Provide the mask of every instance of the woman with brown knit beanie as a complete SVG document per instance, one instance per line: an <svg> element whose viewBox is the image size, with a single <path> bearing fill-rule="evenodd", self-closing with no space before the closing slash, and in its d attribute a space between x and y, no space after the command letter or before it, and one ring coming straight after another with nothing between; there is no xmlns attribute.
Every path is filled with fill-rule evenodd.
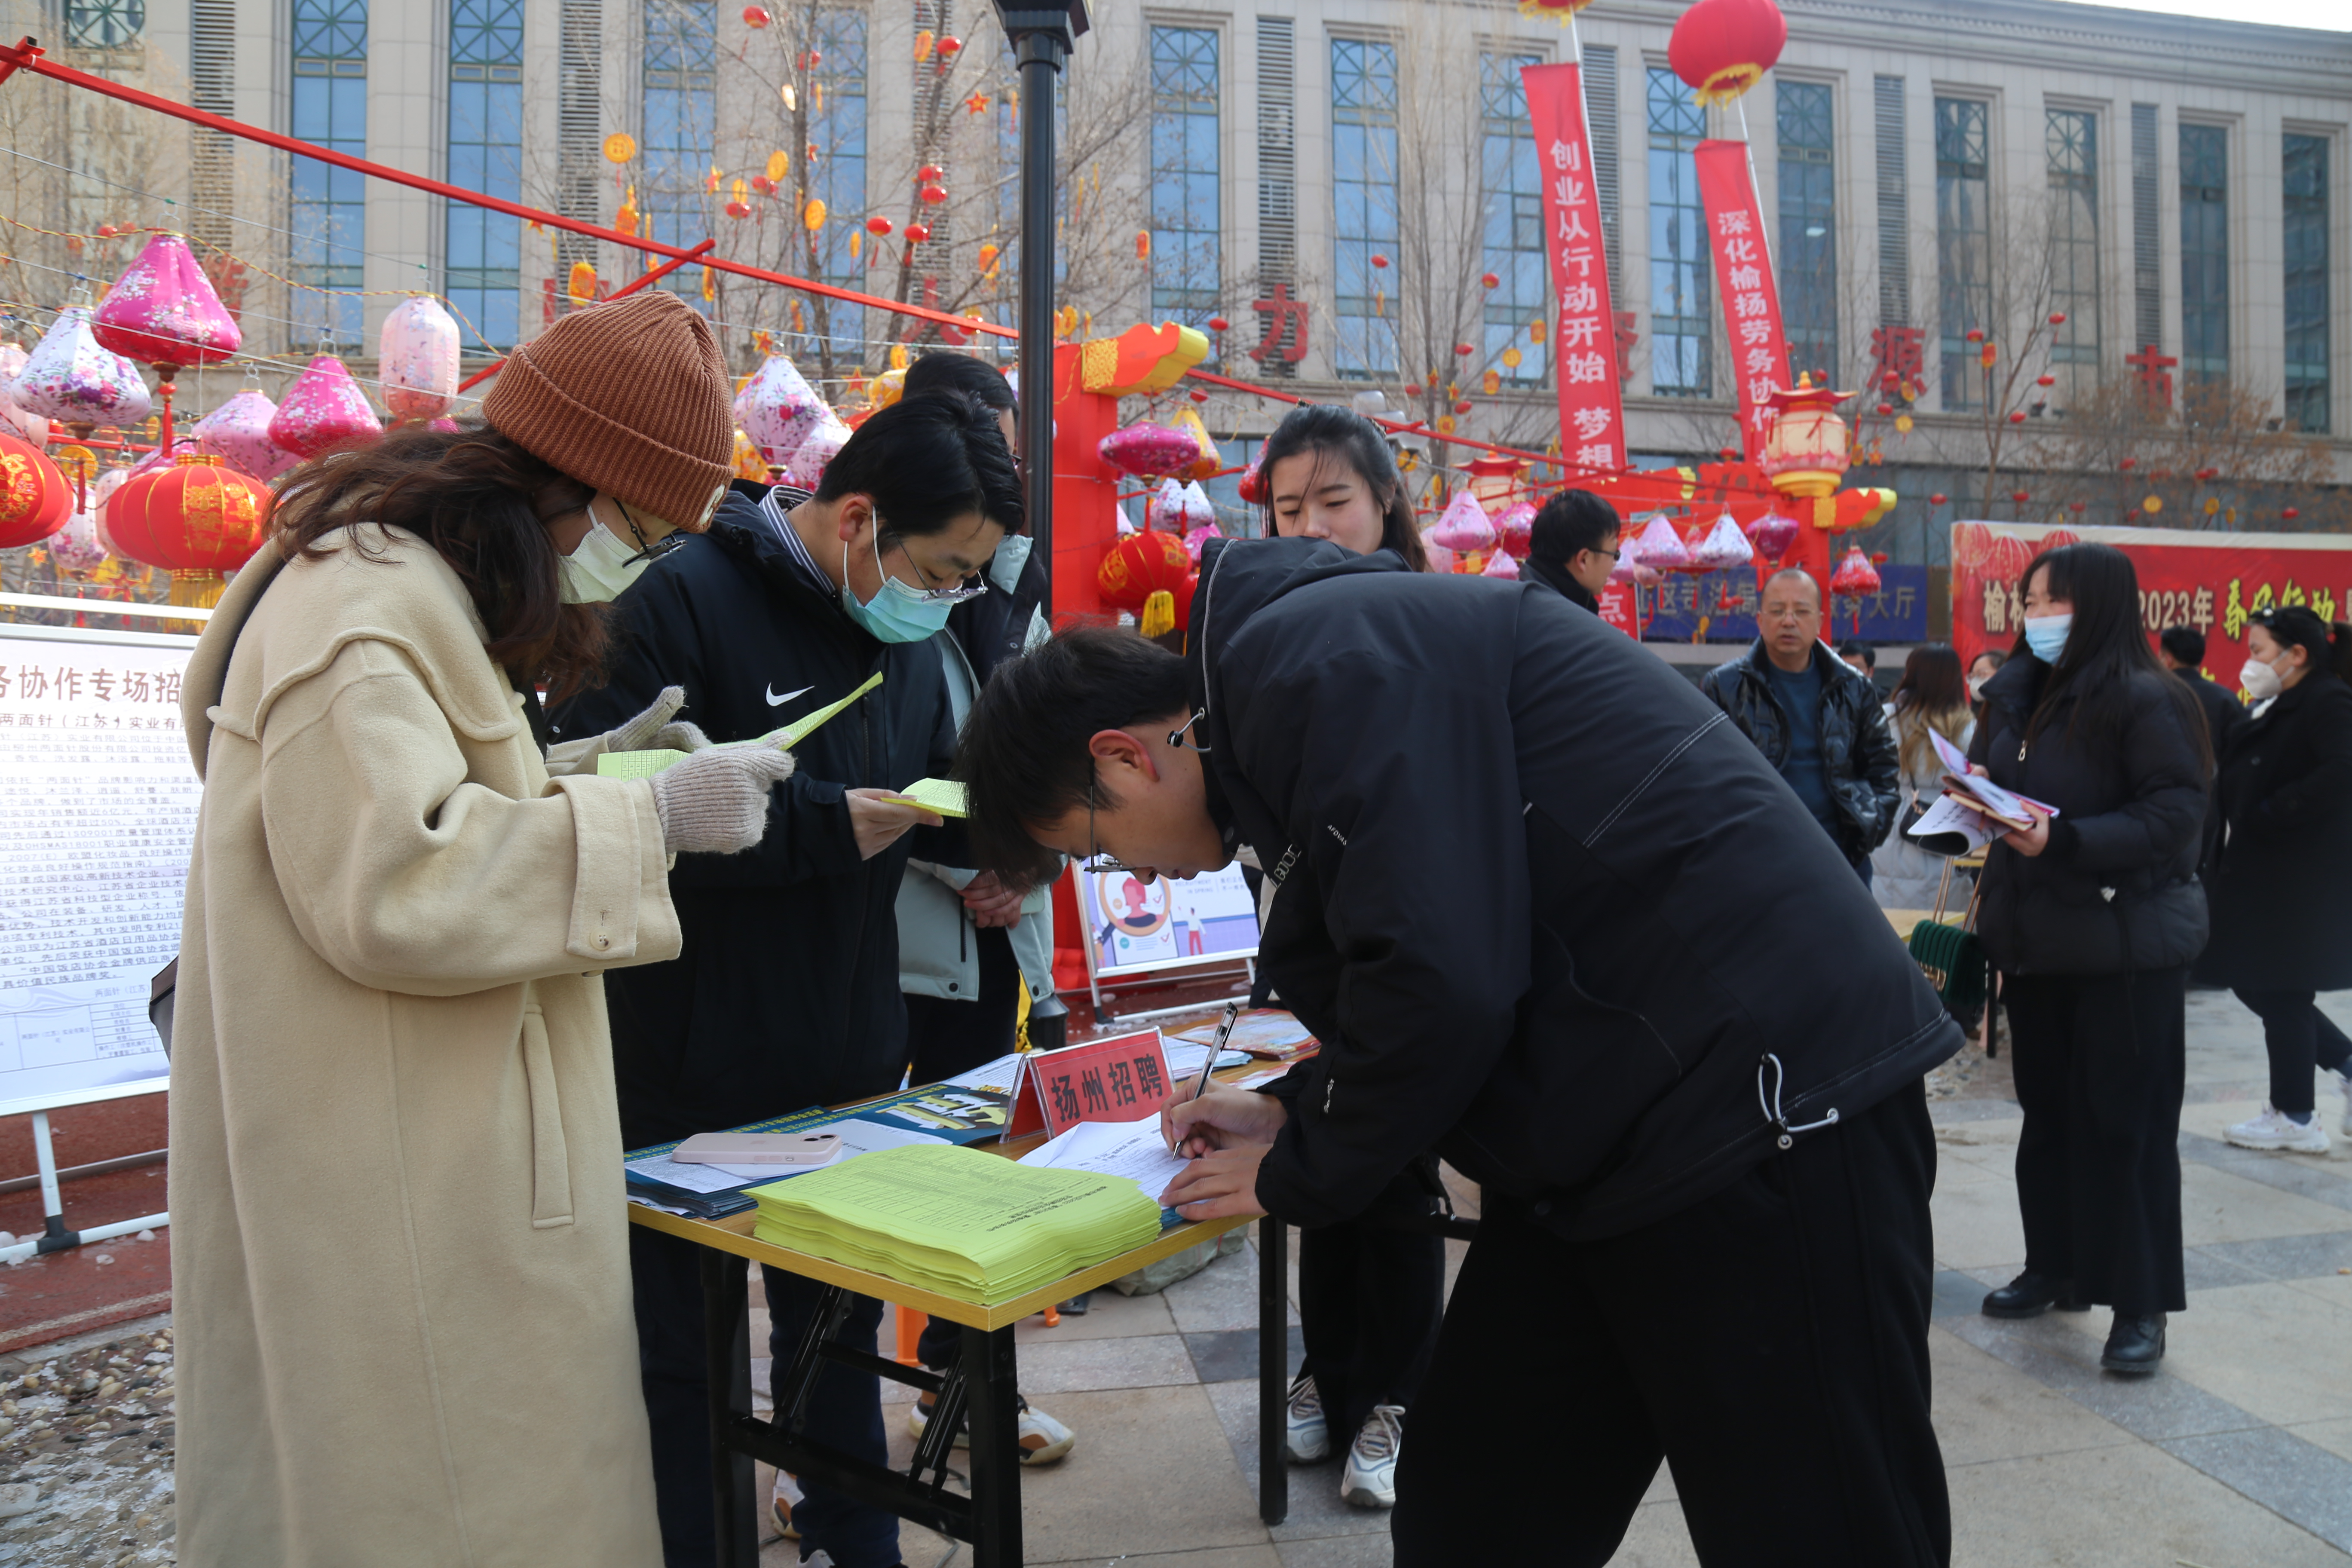
<svg viewBox="0 0 2352 1568"><path fill-rule="evenodd" d="M536 1563L644 1568L661 1559L632 1321L622 1171L602 972L674 958L681 942L666 873L672 852L743 850L762 836L770 785L793 767L778 750L709 750L669 695L610 732L544 753L536 686L564 692L597 679L608 599L678 531L706 528L725 484L732 434L724 365L707 322L667 292L574 312L509 360L475 428L396 433L374 447L320 458L286 480L268 547L227 590L186 672L183 714L205 793L186 895L171 1113L173 1253L179 1343L178 1558L184 1564ZM595 776L597 752L661 744L690 754L651 782Z"/></svg>

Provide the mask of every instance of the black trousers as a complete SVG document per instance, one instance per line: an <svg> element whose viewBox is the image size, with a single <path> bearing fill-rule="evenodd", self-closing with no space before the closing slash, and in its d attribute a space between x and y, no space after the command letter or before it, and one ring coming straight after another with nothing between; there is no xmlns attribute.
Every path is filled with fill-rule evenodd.
<svg viewBox="0 0 2352 1568"><path fill-rule="evenodd" d="M1930 1194L1936 1155L1922 1089L1916 1086L1796 1142L1685 1211L1620 1237L1568 1243L1491 1193L1447 1310L1438 1350L1402 1447L1392 1533L1397 1568L1505 1563L1596 1568L1613 1555L1662 1457L1669 1463L1701 1563L1796 1568L1918 1568L1949 1562L1949 1510L1942 1461L1929 1415Z"/></svg>
<svg viewBox="0 0 2352 1568"><path fill-rule="evenodd" d="M1400 1176L1368 1216L1300 1231L1297 1248L1299 1304L1306 1358L1303 1372L1316 1377L1335 1452L1344 1451L1377 1404L1413 1406L1434 1354L1444 1308L1444 1243L1440 1236L1401 1230L1381 1222L1381 1215L1393 1212L1428 1213L1433 1205L1410 1171Z"/></svg>
<svg viewBox="0 0 2352 1568"><path fill-rule="evenodd" d="M2237 998L2263 1019L2270 1069L2271 1102L2277 1110L2305 1118L2315 1109L2315 1067L2342 1071L2352 1056L2352 1042L2332 1020L2315 1007L2315 992L2241 988L2235 989Z"/></svg>
<svg viewBox="0 0 2352 1568"><path fill-rule="evenodd" d="M975 931L980 987L977 998L955 1000L909 993L905 995L911 1084L921 1085L941 1081L1013 1051L1021 978L1006 930L991 928Z"/></svg>
<svg viewBox="0 0 2352 1568"><path fill-rule="evenodd" d="M630 1246L642 1382L651 1428L657 1512L667 1568L708 1568L717 1560L700 1263L704 1249L677 1237L632 1226ZM898 1517L803 1479L804 1499L792 1512L806 1543L827 1551L840 1568L891 1568L899 1563ZM821 1373L808 1409L806 1431L834 1447L887 1467L888 1457L877 1377L831 1363ZM763 1268L773 1372L787 1369L823 1287L813 1280ZM882 1302L854 1297L852 1312L838 1339L855 1348L875 1352Z"/></svg>
<svg viewBox="0 0 2352 1568"><path fill-rule="evenodd" d="M2003 1001L2010 1013L2015 1089L2024 1114L2015 1167L2029 1269L2073 1284L2075 1298L2135 1316L2186 1310L2178 1131L2185 1084L2185 967L2112 975L2006 976Z"/></svg>

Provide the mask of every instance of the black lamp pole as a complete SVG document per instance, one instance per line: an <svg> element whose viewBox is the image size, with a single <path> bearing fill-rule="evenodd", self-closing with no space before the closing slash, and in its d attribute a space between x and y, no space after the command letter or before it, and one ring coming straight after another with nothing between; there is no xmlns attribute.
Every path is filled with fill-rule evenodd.
<svg viewBox="0 0 2352 1568"><path fill-rule="evenodd" d="M1056 171L1055 109L1059 79L1076 37L1088 31L1092 0L1058 0L1055 3L995 0L1001 22L1014 52L1021 89L1020 438L1025 483L1025 508L1034 556L1052 580L1052 430Z"/></svg>

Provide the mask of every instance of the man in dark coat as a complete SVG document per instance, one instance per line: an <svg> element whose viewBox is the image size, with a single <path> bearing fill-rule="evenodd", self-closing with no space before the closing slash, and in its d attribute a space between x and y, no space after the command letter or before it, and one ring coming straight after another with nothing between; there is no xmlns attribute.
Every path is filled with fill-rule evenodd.
<svg viewBox="0 0 2352 1568"><path fill-rule="evenodd" d="M892 622L910 604L926 603L943 625L946 593L975 573L1024 514L1010 456L988 411L964 398L918 397L876 414L831 462L817 492L738 483L707 535L690 536L623 596L607 686L575 697L552 716L562 734L593 734L641 710L666 686L685 688L684 717L718 742L757 737L846 696L877 673L883 683L794 746L795 773L773 791L766 836L753 852L678 856L669 879L685 941L680 959L608 975L607 991L624 1141L633 1148L891 1090L908 1063L895 901L909 850L948 864L969 864L960 831L885 796L949 765L954 735L933 628ZM702 1568L715 1560L699 1247L632 1226L632 1271L660 1518L667 1568ZM792 1521L842 1568L890 1568L898 1563L897 1518L811 1481ZM807 1410L808 1430L833 1446L879 1464L888 1457L876 1378L835 1366L820 1375ZM813 1281L764 1269L773 1365L788 1367L816 1299ZM881 1303L860 1298L839 1340L873 1352Z"/></svg>
<svg viewBox="0 0 2352 1568"><path fill-rule="evenodd" d="M1483 1186L1486 1206L1413 1417L1393 1528L1399 1565L1606 1559L1665 1456L1703 1556L1907 1565L1948 1560L1948 1504L1927 1405L1932 1142L1918 1080L1960 1037L1869 898L1751 745L1646 649L1531 585L1407 573L1393 556L1286 539L1211 543L1185 661L1109 629L1075 630L1000 670L968 721L959 758L982 862L1024 875L1066 853L1181 878L1223 866L1247 841L1276 884L1259 960L1324 1048L1268 1097L1220 1091L1181 1107L1170 1130L1197 1159L1164 1196L1190 1217L1265 1212L1309 1226L1360 1214L1411 1160L1433 1149ZM1528 1360L1513 1329L1534 1311L1564 1352ZM1801 919L1755 920L1733 890L1763 889ZM1496 1453L1544 1454L1544 1484L1493 1461Z"/></svg>
<svg viewBox="0 0 2352 1568"><path fill-rule="evenodd" d="M2247 711L2235 696L2202 674L2201 667L2208 642L2203 634L2193 627L2181 626L2167 628L2158 638L2158 656L2162 663L2189 686L2206 719L2212 754L2217 763L2226 755L2231 736L2247 721ZM2200 879L2211 888L2223 821L2221 799L2217 788L2210 801L2199 868Z"/></svg>
<svg viewBox="0 0 2352 1568"><path fill-rule="evenodd" d="M1770 576L1760 590L1758 619L1761 635L1747 654L1711 670L1699 688L1748 736L1868 885L1870 852L1885 840L1895 819L1900 799L1900 758L1875 685L1820 642L1822 610L1819 584L1808 573L1791 568Z"/></svg>
<svg viewBox="0 0 2352 1568"><path fill-rule="evenodd" d="M1520 568L1520 580L1540 583L1589 611L1598 614L1598 597L1620 558L1622 525L1618 514L1606 501L1590 492L1569 489L1549 498L1532 521L1529 553Z"/></svg>

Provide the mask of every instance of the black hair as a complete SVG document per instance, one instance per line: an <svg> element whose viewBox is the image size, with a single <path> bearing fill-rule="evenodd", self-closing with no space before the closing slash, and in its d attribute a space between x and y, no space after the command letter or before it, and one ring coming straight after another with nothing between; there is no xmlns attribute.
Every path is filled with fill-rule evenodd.
<svg viewBox="0 0 2352 1568"><path fill-rule="evenodd" d="M2306 650L2308 670L2326 670L2343 679L2352 679L2352 625L2327 622L2305 605L2292 605L2257 611L2249 617L2249 624L2260 626L2282 647L2301 647Z"/></svg>
<svg viewBox="0 0 2352 1568"><path fill-rule="evenodd" d="M941 350L920 356L908 368L904 378L902 396L909 397L957 391L973 395L993 411L1017 413L1017 400L1013 388L1000 370L975 356Z"/></svg>
<svg viewBox="0 0 2352 1568"><path fill-rule="evenodd" d="M1384 514L1380 547L1394 551L1416 572L1430 570L1412 508L1394 457L1380 427L1349 408L1329 404L1305 404L1292 410L1265 440L1258 458L1258 469L1267 491L1263 529L1266 537L1279 535L1270 491L1275 468L1280 461L1303 453L1334 454L1351 467L1372 493Z"/></svg>
<svg viewBox="0 0 2352 1568"><path fill-rule="evenodd" d="M871 496L884 540L939 534L959 517L976 511L1013 533L1026 528L1021 482L993 413L976 397L956 391L907 396L874 414L857 427L825 468L816 492L817 499L830 501L853 493Z"/></svg>
<svg viewBox="0 0 2352 1568"><path fill-rule="evenodd" d="M1862 659L1865 669L1874 674L1876 663L1875 650L1872 646L1857 639L1851 639L1838 646L1835 651L1842 659L1850 659L1858 657Z"/></svg>
<svg viewBox="0 0 2352 1568"><path fill-rule="evenodd" d="M1996 671L2007 662L2008 656L2004 651L1995 647L1988 647L1981 650L1970 663L1971 668L1976 662L1985 659L1990 659Z"/></svg>
<svg viewBox="0 0 2352 1568"><path fill-rule="evenodd" d="M1097 787L1089 742L1096 733L1182 715L1187 706L1184 668L1179 656L1128 629L1080 625L1066 628L1032 652L999 666L977 696L960 737L952 774L968 789L968 835L977 867L1024 883L1042 886L1058 873L1059 858L1034 842L1030 829L1094 802L1097 809L1115 809L1118 803Z"/></svg>
<svg viewBox="0 0 2352 1568"><path fill-rule="evenodd" d="M1622 521L1616 510L1599 496L1580 489L1565 489L1549 498L1532 521L1530 555L1538 561L1563 566L1584 550L1600 550L1610 536L1622 533Z"/></svg>
<svg viewBox="0 0 2352 1568"><path fill-rule="evenodd" d="M2207 646L2207 639L2201 632L2191 626L2182 625L2167 627L2160 635L2158 640L2160 647L2179 663L2191 669L2201 667Z"/></svg>
<svg viewBox="0 0 2352 1568"><path fill-rule="evenodd" d="M2071 622L2063 647L2051 668L2027 727L2026 744L2031 745L2063 715L2067 736L2090 748L2121 745L2135 701L2133 676L2145 673L2161 678L2163 697L2173 704L2210 767L2210 737L2202 711L2186 683L2172 677L2157 660L2141 623L2141 604L2136 571L2128 556L2111 545L2080 542L2043 552L2030 563L2020 580L2021 597L2029 592L2037 574L2043 574L2044 595L2071 603ZM2021 629L2012 657L2033 657Z"/></svg>

